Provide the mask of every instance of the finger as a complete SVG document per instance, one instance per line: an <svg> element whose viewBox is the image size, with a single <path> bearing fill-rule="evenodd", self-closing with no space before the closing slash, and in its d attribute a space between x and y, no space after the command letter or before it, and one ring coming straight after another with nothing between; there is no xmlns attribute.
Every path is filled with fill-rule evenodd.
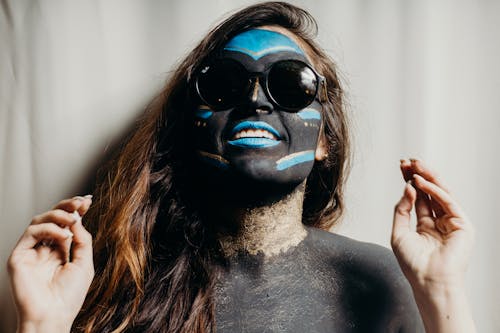
<svg viewBox="0 0 500 333"><path fill-rule="evenodd" d="M433 211L436 218L440 218L446 214L444 210L442 208L436 201L432 200L431 201L431 206Z"/></svg>
<svg viewBox="0 0 500 333"><path fill-rule="evenodd" d="M415 159L410 159L413 170L414 168L414 173L419 174L424 178L429 181L434 183L441 188L446 192L451 193L438 177L436 172L432 170L424 164L421 160ZM435 202L431 200L430 203L430 208L434 212L434 216L439 218L445 214L440 205Z"/></svg>
<svg viewBox="0 0 500 333"><path fill-rule="evenodd" d="M392 231L391 240L391 244L393 249L398 246L400 239L406 234L411 231L410 225L411 215L411 211L416 199L416 192L414 187L408 182L405 187L404 192L402 197L395 207L394 214Z"/></svg>
<svg viewBox="0 0 500 333"><path fill-rule="evenodd" d="M433 218L433 213L430 199L428 195L421 190L420 189L416 189L417 195L415 206L417 221L424 219Z"/></svg>
<svg viewBox="0 0 500 333"><path fill-rule="evenodd" d="M400 167L403 177L406 183L412 179L413 172L414 174L411 164L411 162L405 159L401 159L400 162Z"/></svg>
<svg viewBox="0 0 500 333"><path fill-rule="evenodd" d="M420 190L416 188L417 194L415 205L415 208L418 222L423 220L421 219L433 218L433 212L431 202L427 194L424 193ZM409 181L413 179L413 175L415 172L412 162L404 159L400 159L400 165L401 171L405 180L405 181Z"/></svg>
<svg viewBox="0 0 500 333"><path fill-rule="evenodd" d="M75 224L71 226L71 230L73 234L73 245L71 253L72 262L76 264L94 268L93 267L92 239L92 235L83 227L81 217Z"/></svg>
<svg viewBox="0 0 500 333"><path fill-rule="evenodd" d="M455 222L458 219L454 218L456 219L438 219L435 224L440 233L445 234L445 235L457 230L462 229L462 224Z"/></svg>
<svg viewBox="0 0 500 333"><path fill-rule="evenodd" d="M415 173L414 178L414 182L417 187L427 194L431 196L431 199L436 202L444 213L449 215L453 217L464 217L465 215L457 203L453 199L448 192L447 192L434 183L428 181L421 176Z"/></svg>
<svg viewBox="0 0 500 333"><path fill-rule="evenodd" d="M438 186L446 192L450 193L448 189L445 185L439 178L436 172L432 170L420 160L412 158L411 160L410 158L411 165L415 173L419 174L422 177Z"/></svg>
<svg viewBox="0 0 500 333"><path fill-rule="evenodd" d="M51 242L62 246L64 245L64 241L73 236L72 232L53 223L43 223L41 224L31 225L27 228L25 232L19 241L16 247L21 250L26 250L35 248L37 245L43 241Z"/></svg>
<svg viewBox="0 0 500 333"><path fill-rule="evenodd" d="M61 209L70 212L78 211L78 213L82 216L86 213L92 202L92 195L87 195L85 196L78 196L60 201L54 208L55 209Z"/></svg>
<svg viewBox="0 0 500 333"><path fill-rule="evenodd" d="M31 225L46 223L55 223L61 226L69 226L75 223L77 220L76 216L73 214L61 209L56 209L49 211L36 216L32 220Z"/></svg>

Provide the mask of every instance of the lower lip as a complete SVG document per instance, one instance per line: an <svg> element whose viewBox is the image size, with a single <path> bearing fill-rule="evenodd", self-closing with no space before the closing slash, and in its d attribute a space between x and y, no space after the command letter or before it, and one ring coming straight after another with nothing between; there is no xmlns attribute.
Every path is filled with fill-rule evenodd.
<svg viewBox="0 0 500 333"><path fill-rule="evenodd" d="M279 141L270 139L268 138L260 138L248 137L246 138L241 138L229 141L227 142L232 145L243 148L266 148L275 146L279 144Z"/></svg>

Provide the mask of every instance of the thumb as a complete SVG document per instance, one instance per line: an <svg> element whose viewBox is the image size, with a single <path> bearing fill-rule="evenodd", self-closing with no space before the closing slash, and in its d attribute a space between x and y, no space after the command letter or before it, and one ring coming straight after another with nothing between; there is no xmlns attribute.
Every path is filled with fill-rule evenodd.
<svg viewBox="0 0 500 333"><path fill-rule="evenodd" d="M411 231L410 226L411 211L415 203L417 194L415 188L412 186L410 181L406 183L403 195L399 202L396 205L394 211L393 223L391 239L391 245L393 249L398 246L399 243L402 238Z"/></svg>

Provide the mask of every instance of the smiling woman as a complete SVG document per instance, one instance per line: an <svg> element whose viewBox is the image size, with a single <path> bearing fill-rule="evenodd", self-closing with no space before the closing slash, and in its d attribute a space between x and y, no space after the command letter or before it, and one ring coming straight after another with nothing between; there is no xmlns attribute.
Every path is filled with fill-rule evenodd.
<svg viewBox="0 0 500 333"><path fill-rule="evenodd" d="M395 212L393 242L399 264L390 250L326 232L342 215L344 183L349 152L349 141L342 89L333 63L312 38L316 27L313 18L304 10L282 2L261 3L239 11L213 29L185 59L150 108L96 190L97 201L85 196L61 201L53 210L34 218L8 261L20 318L20 331L138 332L422 332L421 314L428 332L457 332L457 327L474 330L460 286L464 262L448 260L451 255L466 254L472 238L470 225L457 205L432 172L420 161L402 161L403 179L415 181L407 186ZM419 233L409 229L409 212L415 205L419 222ZM76 216L84 215L89 234Z"/></svg>

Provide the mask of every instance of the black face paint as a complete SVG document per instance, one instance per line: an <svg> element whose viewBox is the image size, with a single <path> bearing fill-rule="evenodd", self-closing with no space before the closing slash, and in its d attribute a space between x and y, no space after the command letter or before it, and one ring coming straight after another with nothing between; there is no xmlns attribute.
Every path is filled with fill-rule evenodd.
<svg viewBox="0 0 500 333"><path fill-rule="evenodd" d="M193 134L199 162L196 169L202 179L205 179L214 190L221 190L233 198L237 197L249 199L256 196L263 199L274 192L278 196L284 191L288 191L304 181L312 170L321 120L321 104L312 97L312 102L300 109L288 110L288 106L293 104L281 93L287 89L280 89L279 84L287 84L286 78L272 81L271 71L276 63L291 60L304 63L312 68L302 49L287 36L273 31L255 29L241 33L228 42L216 61L235 62L245 73L249 73L250 80L244 96L239 96L238 100L226 109L216 109L207 105L200 105L194 112L194 129ZM226 76L222 72L221 80L212 80L228 86L223 89L242 89L230 84L231 76ZM314 75L313 71L306 69L301 75ZM212 87L205 84L205 88L210 94Z"/></svg>

